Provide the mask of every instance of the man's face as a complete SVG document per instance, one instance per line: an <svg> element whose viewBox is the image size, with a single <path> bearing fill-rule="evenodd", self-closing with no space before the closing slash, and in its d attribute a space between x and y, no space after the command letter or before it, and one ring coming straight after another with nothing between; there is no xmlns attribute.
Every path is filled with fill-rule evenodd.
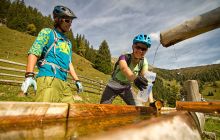
<svg viewBox="0 0 220 140"><path fill-rule="evenodd" d="M143 58L146 53L148 49L148 48L145 44L141 43L135 43L137 44L133 44L132 49L133 47L133 53L135 57L136 58L140 59Z"/></svg>
<svg viewBox="0 0 220 140"><path fill-rule="evenodd" d="M64 32L68 32L70 29L72 23L72 19L64 18L62 18L61 21L60 27Z"/></svg>

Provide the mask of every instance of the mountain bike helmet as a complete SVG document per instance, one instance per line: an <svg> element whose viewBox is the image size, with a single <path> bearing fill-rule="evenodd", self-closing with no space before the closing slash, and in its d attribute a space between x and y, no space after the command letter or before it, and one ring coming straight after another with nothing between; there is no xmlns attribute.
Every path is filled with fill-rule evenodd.
<svg viewBox="0 0 220 140"><path fill-rule="evenodd" d="M149 49L151 46L151 39L149 35L141 34L137 35L133 40L133 44L138 43L142 43L145 44Z"/></svg>
<svg viewBox="0 0 220 140"><path fill-rule="evenodd" d="M53 11L53 15L55 19L56 17L61 18L67 18L65 17L70 18L72 19L77 18L75 14L68 8L64 6L55 6Z"/></svg>

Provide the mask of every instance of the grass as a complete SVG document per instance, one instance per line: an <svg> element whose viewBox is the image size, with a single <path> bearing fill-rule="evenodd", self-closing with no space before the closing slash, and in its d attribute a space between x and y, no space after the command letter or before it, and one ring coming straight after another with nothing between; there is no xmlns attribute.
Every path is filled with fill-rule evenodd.
<svg viewBox="0 0 220 140"><path fill-rule="evenodd" d="M209 82L205 83L204 87L203 85L204 88L201 92L201 93L203 96L205 98L209 100L220 100L220 81L215 81L215 84L212 83L214 82ZM213 93L213 96L209 96L209 93Z"/></svg>
<svg viewBox="0 0 220 140"><path fill-rule="evenodd" d="M210 118L206 119L204 130L210 132L214 132L216 134L216 138L218 138L215 140L220 140L220 119L215 119Z"/></svg>

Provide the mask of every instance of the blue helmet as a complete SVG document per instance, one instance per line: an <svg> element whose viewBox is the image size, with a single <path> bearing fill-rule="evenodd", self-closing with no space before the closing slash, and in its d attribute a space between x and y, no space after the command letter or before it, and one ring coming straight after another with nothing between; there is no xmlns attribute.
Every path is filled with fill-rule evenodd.
<svg viewBox="0 0 220 140"><path fill-rule="evenodd" d="M76 18L76 15L68 8L64 6L55 6L53 11L53 15L55 19L56 17L60 18L64 18L67 17L72 19Z"/></svg>
<svg viewBox="0 0 220 140"><path fill-rule="evenodd" d="M151 46L151 39L149 35L141 34L137 35L133 40L133 44L138 43L142 43L145 44L149 49Z"/></svg>

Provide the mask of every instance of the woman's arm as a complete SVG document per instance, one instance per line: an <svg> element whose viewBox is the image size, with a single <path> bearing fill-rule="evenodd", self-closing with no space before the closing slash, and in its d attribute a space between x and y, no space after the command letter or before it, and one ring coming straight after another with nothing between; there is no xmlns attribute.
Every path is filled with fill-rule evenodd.
<svg viewBox="0 0 220 140"><path fill-rule="evenodd" d="M129 81L133 81L137 78L136 77L129 67L128 66L126 61L124 60L120 60L119 63L119 67L122 73L126 76Z"/></svg>

